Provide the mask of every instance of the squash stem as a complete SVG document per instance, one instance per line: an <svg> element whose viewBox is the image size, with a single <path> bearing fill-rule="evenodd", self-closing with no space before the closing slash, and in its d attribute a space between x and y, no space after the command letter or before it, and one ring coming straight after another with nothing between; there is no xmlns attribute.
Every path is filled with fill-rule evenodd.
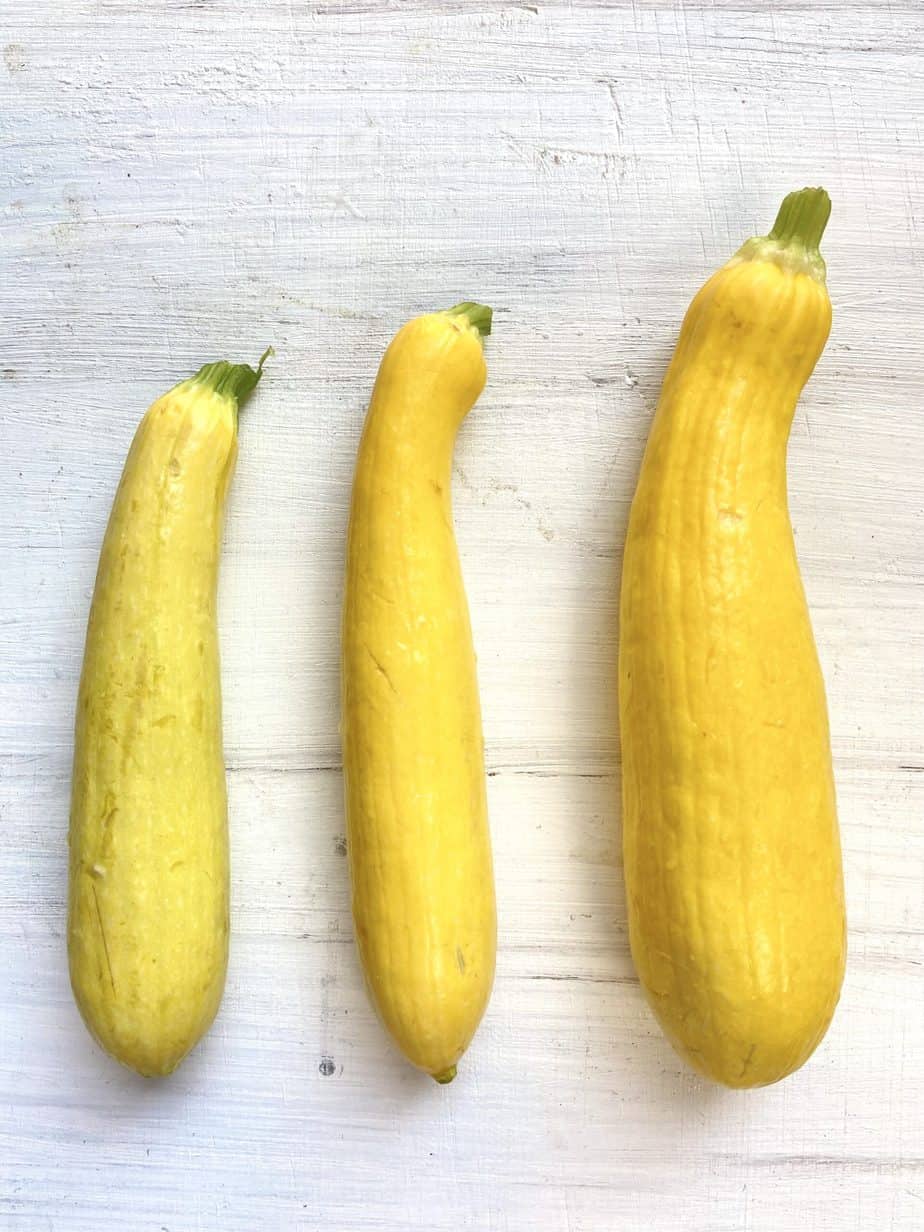
<svg viewBox="0 0 924 1232"><path fill-rule="evenodd" d="M252 392L261 378L264 364L267 358L274 354L272 347L268 347L263 353L255 370L247 364L232 364L227 361L219 361L205 365L191 378L192 382L206 387L221 395L234 401L239 406Z"/></svg>
<svg viewBox="0 0 924 1232"><path fill-rule="evenodd" d="M786 195L781 205L774 224L768 238L784 245L794 243L802 245L808 251L817 251L831 212L831 201L824 188L805 188Z"/></svg>
<svg viewBox="0 0 924 1232"><path fill-rule="evenodd" d="M454 1065L439 1073L433 1075L436 1082L442 1085L448 1084L453 1081L457 1074L457 1067Z"/></svg>
<svg viewBox="0 0 924 1232"><path fill-rule="evenodd" d="M791 274L806 274L824 285L826 276L825 263L818 248L831 211L831 200L824 188L805 188L789 194L781 204L773 227L768 235L750 238L733 257L731 265L754 260L773 262Z"/></svg>
<svg viewBox="0 0 924 1232"><path fill-rule="evenodd" d="M468 322L478 333L482 339L491 333L493 311L490 307L474 302L463 302L445 311L447 316L464 316Z"/></svg>

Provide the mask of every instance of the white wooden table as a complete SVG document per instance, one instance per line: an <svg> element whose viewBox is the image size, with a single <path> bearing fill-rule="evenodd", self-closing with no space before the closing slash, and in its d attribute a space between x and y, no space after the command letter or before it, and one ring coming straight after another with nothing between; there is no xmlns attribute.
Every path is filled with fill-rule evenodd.
<svg viewBox="0 0 924 1232"><path fill-rule="evenodd" d="M917 0L571 4L567 6L286 0L4 0L0 25L0 158L3 336L0 447L0 1226L13 1232L309 1232L521 1232L907 1232L924 1226L924 161L924 11ZM825 1044L803 1071L772 1090L729 1094L690 1075L661 1038L636 986L627 946L619 850L616 594L628 504L658 386L689 297L746 236L768 228L783 193L822 182L835 202L826 242L835 331L795 419L790 467L793 516L830 697L849 901L851 958L841 1007ZM233 859L233 949L227 996L213 1031L171 1080L152 1084L121 1070L90 1042L69 996L63 932L72 713L97 550L127 445L147 404L206 360L254 360L269 342L277 353L246 413L226 535L221 616ZM357 434L382 348L405 318L470 297L496 306L488 388L458 442L455 514L479 652L500 912L500 953L494 1000L457 1081L441 1090L399 1060L369 1010L351 940L337 730L337 638L346 507Z"/></svg>

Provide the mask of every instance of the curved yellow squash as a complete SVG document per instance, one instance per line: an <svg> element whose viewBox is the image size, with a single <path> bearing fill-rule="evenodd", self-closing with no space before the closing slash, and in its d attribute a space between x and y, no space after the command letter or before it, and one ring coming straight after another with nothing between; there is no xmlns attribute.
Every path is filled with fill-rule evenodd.
<svg viewBox="0 0 924 1232"><path fill-rule="evenodd" d="M441 1082L450 1082L485 1010L493 980L497 935L478 690L468 611L453 532L450 499L452 451L457 430L484 386L486 375L480 334L489 332L491 310L465 303L452 310L421 317L402 327L383 357L360 444L352 496L342 637L342 728L349 849L355 931L369 990L382 1020L406 1058Z"/></svg>
<svg viewBox="0 0 924 1232"><path fill-rule="evenodd" d="M224 983L228 945L228 846L216 615L216 592L224 501L237 454L237 404L257 383L259 371L222 362L208 365L153 404L139 426L126 463L103 544L90 616L77 710L71 810L68 945L71 979L78 1007L93 1037L117 1060L146 1076L172 1072L209 1027L218 1009Z"/></svg>
<svg viewBox="0 0 924 1232"><path fill-rule="evenodd" d="M830 1023L840 990L846 953L841 863L825 695L788 517L785 454L794 407L828 337L831 313L818 246L831 207L824 190L805 190L788 196L768 237L751 241L699 291L687 314L657 409L630 516L621 595L620 680L625 873L632 954L651 1005L673 1045L698 1071L734 1088L774 1083L806 1062Z"/></svg>

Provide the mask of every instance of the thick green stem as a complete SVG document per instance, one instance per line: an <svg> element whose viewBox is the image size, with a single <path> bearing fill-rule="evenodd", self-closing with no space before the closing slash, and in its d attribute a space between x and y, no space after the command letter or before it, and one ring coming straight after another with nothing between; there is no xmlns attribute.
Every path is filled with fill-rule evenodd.
<svg viewBox="0 0 924 1232"><path fill-rule="evenodd" d="M468 322L478 333L481 339L491 334L493 310L489 307L475 302L463 302L445 311L448 316L464 316Z"/></svg>
<svg viewBox="0 0 924 1232"><path fill-rule="evenodd" d="M824 188L805 188L789 194L781 204L773 227L768 235L749 239L734 257L733 262L756 260L771 261L794 273L805 273L824 284L826 275L825 263L819 251L819 245L831 211L831 200Z"/></svg>
<svg viewBox="0 0 924 1232"><path fill-rule="evenodd" d="M267 358L274 353L270 346L261 356L256 370L246 364L232 364L226 360L204 365L190 380L194 383L205 386L222 396L232 399L239 407L254 389L261 378L264 364Z"/></svg>
<svg viewBox="0 0 924 1232"><path fill-rule="evenodd" d="M768 237L782 244L799 243L806 249L817 251L831 212L831 201L824 188L805 188L787 195L780 207L773 227Z"/></svg>
<svg viewBox="0 0 924 1232"><path fill-rule="evenodd" d="M454 1065L438 1074L433 1075L436 1082L442 1085L452 1082L457 1073L457 1067Z"/></svg>

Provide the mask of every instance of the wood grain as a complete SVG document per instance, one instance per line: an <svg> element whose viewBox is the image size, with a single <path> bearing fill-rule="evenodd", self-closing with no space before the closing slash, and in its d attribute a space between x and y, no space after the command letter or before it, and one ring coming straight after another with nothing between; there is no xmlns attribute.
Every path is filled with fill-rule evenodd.
<svg viewBox="0 0 924 1232"><path fill-rule="evenodd" d="M0 384L0 1210L3 1227L96 1232L307 1230L630 1232L909 1232L924 1225L924 507L922 485L924 11L918 3L491 3L178 0L5 0L0 69L0 301L5 341ZM615 691L616 597L626 515L651 412L683 311L697 286L748 235L768 227L780 196L803 183L824 183L835 203L825 246L836 322L797 416L789 458L796 534L828 685L848 884L851 959L841 1008L825 1045L802 1073L766 1092L723 1094L685 1072L646 1012L628 958L621 884ZM212 1034L170 1082L146 1085L108 1062L83 1031L69 993L62 935L72 713L96 552L136 420L155 396L208 359L254 360L268 342L277 354L246 414L226 536L221 612L234 874L234 939L228 996ZM337 732L337 636L347 501L356 442L380 352L410 315L470 297L496 306L488 387L458 444L454 506L479 655L500 914L499 972L491 1010L455 1085L441 1091L408 1070L391 1050L364 997L350 933Z"/></svg>

